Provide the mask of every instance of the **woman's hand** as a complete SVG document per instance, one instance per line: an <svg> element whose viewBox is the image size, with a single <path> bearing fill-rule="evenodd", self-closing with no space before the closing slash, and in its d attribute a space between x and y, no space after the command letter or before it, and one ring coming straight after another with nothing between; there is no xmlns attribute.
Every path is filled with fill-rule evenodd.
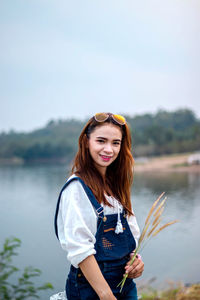
<svg viewBox="0 0 200 300"><path fill-rule="evenodd" d="M132 265L130 265L131 258L135 254L131 253L130 258L130 260L125 267L125 272L128 273L128 278L136 278L141 276L143 272L144 268L144 264L140 257L136 257Z"/></svg>

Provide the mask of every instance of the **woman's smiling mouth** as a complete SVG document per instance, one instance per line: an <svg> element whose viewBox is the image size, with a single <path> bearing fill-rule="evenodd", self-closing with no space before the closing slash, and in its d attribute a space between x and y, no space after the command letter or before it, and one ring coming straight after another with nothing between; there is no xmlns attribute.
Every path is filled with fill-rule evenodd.
<svg viewBox="0 0 200 300"><path fill-rule="evenodd" d="M102 160L107 162L108 161L113 157L111 156L101 155L99 156L103 159Z"/></svg>

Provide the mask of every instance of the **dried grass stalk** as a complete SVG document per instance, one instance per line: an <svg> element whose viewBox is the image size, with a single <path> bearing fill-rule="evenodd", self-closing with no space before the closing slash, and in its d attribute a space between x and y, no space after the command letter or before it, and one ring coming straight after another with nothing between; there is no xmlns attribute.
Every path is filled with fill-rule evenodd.
<svg viewBox="0 0 200 300"><path fill-rule="evenodd" d="M162 219L158 219L156 223L152 228L147 235L147 238L150 237L153 232L157 227L160 223Z"/></svg>
<svg viewBox="0 0 200 300"><path fill-rule="evenodd" d="M157 230L157 231L153 233L153 236L155 236L161 231L165 228L169 226L178 222L179 222L179 220L176 220L169 222L164 225Z"/></svg>
<svg viewBox="0 0 200 300"><path fill-rule="evenodd" d="M154 214L154 217L156 217L156 216L164 205L165 202L167 198L166 196L164 199L159 205Z"/></svg>
<svg viewBox="0 0 200 300"><path fill-rule="evenodd" d="M160 217L162 214L164 210L164 207L162 207L159 213L155 218L152 224L153 227L154 225Z"/></svg>
<svg viewBox="0 0 200 300"><path fill-rule="evenodd" d="M158 229L157 228L160 223L162 219L162 215L164 210L164 204L166 200L166 198L158 205L159 202L165 193L163 192L156 200L153 204L151 208L145 221L145 224L140 237L137 248L136 249L132 258L131 257L130 265L132 265L140 249L146 245L146 243L150 238L155 236L165 228L178 222L178 220L175 220L167 223L162 226ZM120 292L121 292L124 285L127 277L128 277L128 274L126 273L123 278L121 282L117 285L121 287ZM150 229L148 233L147 232L149 228L150 226Z"/></svg>
<svg viewBox="0 0 200 300"><path fill-rule="evenodd" d="M139 240L139 244L143 241L146 233L150 225L150 222L148 222L143 230Z"/></svg>
<svg viewBox="0 0 200 300"><path fill-rule="evenodd" d="M146 219L145 224L146 225L150 218L152 214L155 209L157 204L162 197L165 193L164 191L157 199L153 204Z"/></svg>

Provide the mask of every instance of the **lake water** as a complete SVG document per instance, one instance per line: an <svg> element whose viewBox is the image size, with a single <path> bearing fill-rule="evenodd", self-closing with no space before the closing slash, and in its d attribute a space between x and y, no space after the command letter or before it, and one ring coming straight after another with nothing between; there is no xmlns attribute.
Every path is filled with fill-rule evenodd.
<svg viewBox="0 0 200 300"><path fill-rule="evenodd" d="M62 250L54 234L53 221L56 202L58 194L67 177L67 171L65 167L59 166L19 166L11 167L5 166L0 168L0 242L1 248L5 238L13 236L20 238L23 244L19 250L19 254L14 261L17 266L22 269L26 266L31 265L42 270L42 274L40 278L35 281L40 284L47 282L51 282L54 286L54 291L47 291L40 294L42 300L49 299L49 295L64 290L65 281L69 267L66 257L66 253ZM199 257L200 249L200 174L180 173L136 173L132 194L133 207L140 227L142 227L149 209L156 198L161 192L165 191L168 198L165 213L165 220L168 221L175 219L179 219L180 223L173 225L164 231L148 244L142 253L143 259L145 263L145 270L143 276L135 281L139 284L143 284L155 277L154 285L160 287L169 280L180 281L187 283L194 283L200 281L200 261Z"/></svg>

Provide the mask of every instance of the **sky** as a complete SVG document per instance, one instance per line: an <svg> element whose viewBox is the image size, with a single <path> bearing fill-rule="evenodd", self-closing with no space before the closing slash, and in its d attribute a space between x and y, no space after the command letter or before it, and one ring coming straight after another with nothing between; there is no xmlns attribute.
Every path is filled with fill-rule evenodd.
<svg viewBox="0 0 200 300"><path fill-rule="evenodd" d="M172 111L182 108L188 108L193 110L198 118L200 115L200 0L168 0L164 1L156 0L100 0L69 1L65 0L0 0L0 132L7 132L11 130L27 132L44 126L51 120L74 118L84 119L93 115L97 112L108 112L127 114L131 116L147 113L155 113L160 109Z"/></svg>

